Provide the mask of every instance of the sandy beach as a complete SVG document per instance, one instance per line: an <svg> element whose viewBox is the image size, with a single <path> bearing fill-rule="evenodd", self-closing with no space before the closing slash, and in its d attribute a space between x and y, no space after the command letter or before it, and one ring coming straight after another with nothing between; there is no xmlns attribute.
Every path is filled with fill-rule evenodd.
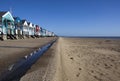
<svg viewBox="0 0 120 81"><path fill-rule="evenodd" d="M21 78L21 81L119 81L120 79L120 40L106 39L85 38L59 38L57 42L38 60L31 68L26 75Z"/></svg>
<svg viewBox="0 0 120 81"><path fill-rule="evenodd" d="M3 72L6 68L7 70L9 66L22 58L26 55L30 54L32 52L42 46L46 44L55 38L53 37L49 37L51 38L39 38L35 39L29 38L31 39L26 39L12 40L0 41L0 75L2 71Z"/></svg>
<svg viewBox="0 0 120 81"><path fill-rule="evenodd" d="M0 0L0 81L120 81L120 0Z"/></svg>
<svg viewBox="0 0 120 81"><path fill-rule="evenodd" d="M95 39L88 39L70 38L61 38L60 41L60 47L58 47L62 50L59 50L59 52L61 56L61 60L62 70L61 74L62 80L58 80L61 81L119 81L120 79L120 45L120 40L113 40Z"/></svg>

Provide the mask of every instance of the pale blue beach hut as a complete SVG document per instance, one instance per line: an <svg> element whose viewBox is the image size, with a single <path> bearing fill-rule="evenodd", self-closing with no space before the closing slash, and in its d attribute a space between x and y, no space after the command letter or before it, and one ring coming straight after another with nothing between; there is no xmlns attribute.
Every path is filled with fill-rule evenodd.
<svg viewBox="0 0 120 81"><path fill-rule="evenodd" d="M6 12L1 11L3 12L0 12L0 36L2 40L6 40L7 38L14 39L14 27L15 29L14 23L14 19L12 15L9 11L4 11Z"/></svg>

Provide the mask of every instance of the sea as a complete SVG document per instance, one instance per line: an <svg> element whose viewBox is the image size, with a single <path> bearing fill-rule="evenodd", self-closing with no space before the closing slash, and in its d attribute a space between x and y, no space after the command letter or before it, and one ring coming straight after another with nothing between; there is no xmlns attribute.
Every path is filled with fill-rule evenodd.
<svg viewBox="0 0 120 81"><path fill-rule="evenodd" d="M109 39L114 40L112 39L116 40L120 40L120 36L63 36L61 37L74 38L93 38L97 39L95 38L100 39Z"/></svg>

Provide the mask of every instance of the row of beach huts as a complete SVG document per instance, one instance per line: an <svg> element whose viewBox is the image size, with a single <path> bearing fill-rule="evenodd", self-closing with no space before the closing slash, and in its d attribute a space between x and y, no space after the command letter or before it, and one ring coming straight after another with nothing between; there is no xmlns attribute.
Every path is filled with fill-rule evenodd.
<svg viewBox="0 0 120 81"><path fill-rule="evenodd" d="M0 11L0 39L2 40L13 39L17 39L32 38L47 37L51 37L55 36L54 32L51 32L41 27L40 26L27 21L28 20L23 19L23 20L19 18L21 17L13 17L11 13L8 11L2 12L4 11Z"/></svg>

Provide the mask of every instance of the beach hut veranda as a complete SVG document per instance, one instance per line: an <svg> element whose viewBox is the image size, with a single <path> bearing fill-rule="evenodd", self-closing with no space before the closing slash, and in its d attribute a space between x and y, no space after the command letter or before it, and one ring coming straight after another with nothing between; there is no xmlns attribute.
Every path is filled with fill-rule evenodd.
<svg viewBox="0 0 120 81"><path fill-rule="evenodd" d="M6 40L10 35L14 35L14 28L15 30L14 22L14 18L13 18L11 13L8 11L4 11L6 12L0 12L0 35L1 39Z"/></svg>

